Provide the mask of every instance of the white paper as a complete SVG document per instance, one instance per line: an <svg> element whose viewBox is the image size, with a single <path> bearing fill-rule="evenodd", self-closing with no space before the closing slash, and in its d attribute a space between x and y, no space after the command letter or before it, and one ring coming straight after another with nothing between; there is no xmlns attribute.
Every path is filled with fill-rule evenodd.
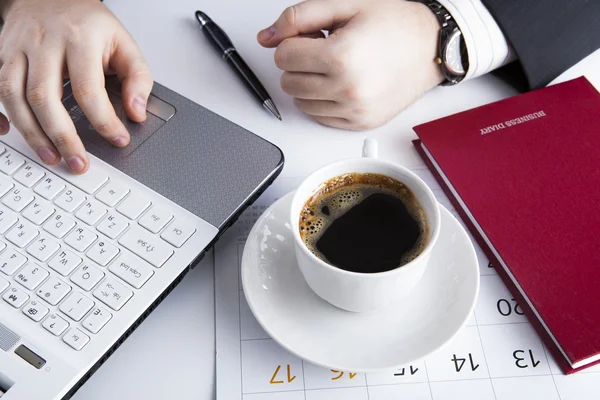
<svg viewBox="0 0 600 400"><path fill-rule="evenodd" d="M518 400L522 399L567 400L596 400L600 398L600 365L570 376L563 375L505 286L480 249L475 245L480 266L481 282L479 297L473 314L454 340L429 357L389 373L362 374L349 371L335 371L315 366L292 355L271 340L252 315L246 302L240 280L240 262L245 240L254 222L270 204L298 186L302 177L282 178L277 180L216 245L215 258L216 333L217 363L216 387L218 400L389 400L393 399L432 400L464 399L469 400ZM413 169L433 190L438 200L458 217L451 204L427 168L419 167Z"/></svg>

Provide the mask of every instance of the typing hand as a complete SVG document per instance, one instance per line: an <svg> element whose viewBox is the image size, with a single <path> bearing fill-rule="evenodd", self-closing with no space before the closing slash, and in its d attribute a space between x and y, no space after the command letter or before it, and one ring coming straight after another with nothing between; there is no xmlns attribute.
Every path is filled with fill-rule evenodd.
<svg viewBox="0 0 600 400"><path fill-rule="evenodd" d="M396 0L307 0L285 10L274 24L258 34L258 42L265 47L277 47L275 54L275 63L284 72L281 79L282 90L294 97L296 106L322 124L340 128L357 130L374 128L388 121L427 91L443 81L443 76L438 65L434 63L440 26L434 14L425 6L418 3ZM329 31L326 39L322 30Z"/></svg>
<svg viewBox="0 0 600 400"><path fill-rule="evenodd" d="M132 121L140 122L146 119L145 105L153 84L149 70L135 42L113 14L98 0L7 0L0 3L0 12L5 23L0 36L0 100L4 106L8 117L30 146L47 165L55 165L63 158L74 173L83 173L88 169L89 163L85 150L68 113L61 102L63 78L70 77L75 98L98 133L118 148L129 144L129 134L115 112L109 100L105 87L104 74L116 74L122 83L122 97L127 114ZM10 128L6 117L0 113L0 134L6 134Z"/></svg>

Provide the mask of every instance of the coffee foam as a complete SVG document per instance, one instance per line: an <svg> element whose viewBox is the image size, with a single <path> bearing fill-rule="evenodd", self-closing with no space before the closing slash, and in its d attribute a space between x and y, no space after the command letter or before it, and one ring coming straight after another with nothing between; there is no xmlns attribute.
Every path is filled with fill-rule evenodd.
<svg viewBox="0 0 600 400"><path fill-rule="evenodd" d="M304 205L300 217L299 226L301 238L309 250L323 261L328 262L325 256L318 251L316 244L331 223L372 194L377 193L384 193L394 196L402 201L413 218L418 224L420 228L419 239L412 249L403 255L399 267L415 259L426 248L429 231L426 214L413 193L404 183L384 175L368 173L349 173L331 179L321 184L314 194L307 201Z"/></svg>

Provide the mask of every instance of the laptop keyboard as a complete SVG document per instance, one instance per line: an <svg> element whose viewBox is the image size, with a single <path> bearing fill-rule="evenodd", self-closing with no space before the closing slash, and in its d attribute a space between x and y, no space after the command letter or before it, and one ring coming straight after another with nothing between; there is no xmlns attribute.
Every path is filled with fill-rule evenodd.
<svg viewBox="0 0 600 400"><path fill-rule="evenodd" d="M98 170L91 170L83 176L70 176L68 181L58 177L10 148L0 145L0 294L3 300L13 307L22 310L23 317L42 325L49 335L59 336L72 349L81 350L111 321L160 269L195 232L195 228L183 219L178 219L147 196L129 189Z"/></svg>

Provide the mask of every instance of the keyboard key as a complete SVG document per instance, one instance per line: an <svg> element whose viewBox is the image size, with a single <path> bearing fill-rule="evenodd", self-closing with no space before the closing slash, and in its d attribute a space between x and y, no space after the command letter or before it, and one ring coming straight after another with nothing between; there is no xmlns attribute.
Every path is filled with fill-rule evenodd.
<svg viewBox="0 0 600 400"><path fill-rule="evenodd" d="M42 201L36 200L23 212L23 216L27 219L33 223L37 225L42 225L55 211L55 209L47 203Z"/></svg>
<svg viewBox="0 0 600 400"><path fill-rule="evenodd" d="M100 280L104 277L104 273L97 268L86 264L85 264L75 272L71 277L71 281L85 291L89 291L100 282Z"/></svg>
<svg viewBox="0 0 600 400"><path fill-rule="evenodd" d="M36 300L31 300L22 310L23 314L24 314L33 320L33 321L38 322L42 320L45 315L49 312L49 308L44 305Z"/></svg>
<svg viewBox="0 0 600 400"><path fill-rule="evenodd" d="M12 175L15 171L25 163L25 159L17 153L9 150L9 151L4 152L0 158L0 171L1 171L8 175Z"/></svg>
<svg viewBox="0 0 600 400"><path fill-rule="evenodd" d="M35 239L39 233L35 226L28 222L22 220L15 225L6 235L6 239L21 248L25 247Z"/></svg>
<svg viewBox="0 0 600 400"><path fill-rule="evenodd" d="M49 276L49 272L45 269L35 264L31 263L23 268L13 279L29 290L34 290Z"/></svg>
<svg viewBox="0 0 600 400"><path fill-rule="evenodd" d="M73 328L63 337L63 341L75 350L79 351L90 341L90 337L78 329L77 328Z"/></svg>
<svg viewBox="0 0 600 400"><path fill-rule="evenodd" d="M156 206L154 206L140 219L139 224L153 233L157 233L173 218L172 214L163 208Z"/></svg>
<svg viewBox="0 0 600 400"><path fill-rule="evenodd" d="M9 286L9 282L5 279L0 276L0 293L1 293Z"/></svg>
<svg viewBox="0 0 600 400"><path fill-rule="evenodd" d="M7 247L5 243L1 241L0 242L0 252L1 252Z"/></svg>
<svg viewBox="0 0 600 400"><path fill-rule="evenodd" d="M106 218L97 226L97 230L109 237L109 238L114 239L120 235L129 225L128 220L119 214L117 213L110 212Z"/></svg>
<svg viewBox="0 0 600 400"><path fill-rule="evenodd" d="M138 258L126 251L122 251L120 256L111 264L109 270L116 275L135 288L140 289L143 285L154 273L152 267L144 261Z"/></svg>
<svg viewBox="0 0 600 400"><path fill-rule="evenodd" d="M56 242L44 234L42 234L27 248L27 252L38 260L42 262L46 261L55 253L60 249L60 245Z"/></svg>
<svg viewBox="0 0 600 400"><path fill-rule="evenodd" d="M3 196L10 190L14 187L14 184L11 180L4 176L0 176L0 197Z"/></svg>
<svg viewBox="0 0 600 400"><path fill-rule="evenodd" d="M47 265L60 274L66 276L70 274L82 261L82 259L73 253L65 249L59 252Z"/></svg>
<svg viewBox="0 0 600 400"><path fill-rule="evenodd" d="M170 246L165 243L158 238L139 226L132 226L128 232L119 239L119 243L156 267L161 267L172 255L174 253Z"/></svg>
<svg viewBox="0 0 600 400"><path fill-rule="evenodd" d="M179 248L194 234L196 230L194 226L181 218L174 220L162 233L160 238L162 238L174 246Z"/></svg>
<svg viewBox="0 0 600 400"><path fill-rule="evenodd" d="M106 324L112 317L111 313L101 308L96 307L88 316L82 323L83 327L90 332L95 334L99 332Z"/></svg>
<svg viewBox="0 0 600 400"><path fill-rule="evenodd" d="M114 181L110 181L107 185L104 186L96 196L97 199L105 204L110 207L115 207L117 203L125 197L129 193L129 189L127 189L121 185Z"/></svg>
<svg viewBox="0 0 600 400"><path fill-rule="evenodd" d="M42 324L43 327L51 333L56 336L60 335L69 327L69 323L67 321L57 314L51 314Z"/></svg>
<svg viewBox="0 0 600 400"><path fill-rule="evenodd" d="M20 267L24 265L28 258L21 254L11 249L7 249L7 250L0 254L0 271L9 276L16 272Z"/></svg>
<svg viewBox="0 0 600 400"><path fill-rule="evenodd" d="M51 217L43 227L45 230L57 238L63 238L72 228L76 226L76 222L65 214L58 212Z"/></svg>
<svg viewBox="0 0 600 400"><path fill-rule="evenodd" d="M109 179L108 175L100 168L96 168L93 164L95 160L90 159L90 167L86 173L82 175L76 175L70 172L64 171L66 172L62 177L70 183L88 194L93 194L105 184Z"/></svg>
<svg viewBox="0 0 600 400"><path fill-rule="evenodd" d="M54 202L57 206L70 213L74 212L86 199L86 197L84 193L74 188L67 188Z"/></svg>
<svg viewBox="0 0 600 400"><path fill-rule="evenodd" d="M15 174L14 179L18 182L24 185L25 187L30 188L43 178L45 174L44 170L34 164L30 162L28 163L20 170Z"/></svg>
<svg viewBox="0 0 600 400"><path fill-rule="evenodd" d="M115 311L119 311L133 295L132 291L128 289L123 285L112 278L107 278L93 293L94 296Z"/></svg>
<svg viewBox="0 0 600 400"><path fill-rule="evenodd" d="M100 203L94 200L89 200L79 209L75 215L77 218L89 225L94 225L107 213L107 209Z"/></svg>
<svg viewBox="0 0 600 400"><path fill-rule="evenodd" d="M15 286L12 286L4 293L3 298L6 302L16 308L20 308L29 298L28 294Z"/></svg>
<svg viewBox="0 0 600 400"><path fill-rule="evenodd" d="M58 304L71 290L71 286L70 286L52 275L37 291L38 296L43 299L50 304L54 306Z"/></svg>
<svg viewBox="0 0 600 400"><path fill-rule="evenodd" d="M60 305L59 310L61 311L66 315L75 321L80 321L95 304L93 301L84 296L78 292L74 292Z"/></svg>
<svg viewBox="0 0 600 400"><path fill-rule="evenodd" d="M89 230L80 226L79 226L71 232L65 239L65 242L76 250L80 252L84 252L98 237L96 234Z"/></svg>
<svg viewBox="0 0 600 400"><path fill-rule="evenodd" d="M117 211L129 218L134 220L138 218L151 204L147 197L135 193L131 193L117 208Z"/></svg>
<svg viewBox="0 0 600 400"><path fill-rule="evenodd" d="M16 212L20 212L35 199L29 190L20 185L17 185L3 198L2 203L11 209Z"/></svg>
<svg viewBox="0 0 600 400"><path fill-rule="evenodd" d="M105 266L109 264L119 252L118 248L110 243L103 240L100 240L94 244L87 253L87 257L94 261L101 266Z"/></svg>
<svg viewBox="0 0 600 400"><path fill-rule="evenodd" d="M18 214L17 214L5 207L0 206L0 234L4 234L13 226L18 222Z"/></svg>
<svg viewBox="0 0 600 400"><path fill-rule="evenodd" d="M49 174L40 182L34 187L34 192L38 194L47 200L52 200L61 192L66 188L66 184L61 180L57 177Z"/></svg>

